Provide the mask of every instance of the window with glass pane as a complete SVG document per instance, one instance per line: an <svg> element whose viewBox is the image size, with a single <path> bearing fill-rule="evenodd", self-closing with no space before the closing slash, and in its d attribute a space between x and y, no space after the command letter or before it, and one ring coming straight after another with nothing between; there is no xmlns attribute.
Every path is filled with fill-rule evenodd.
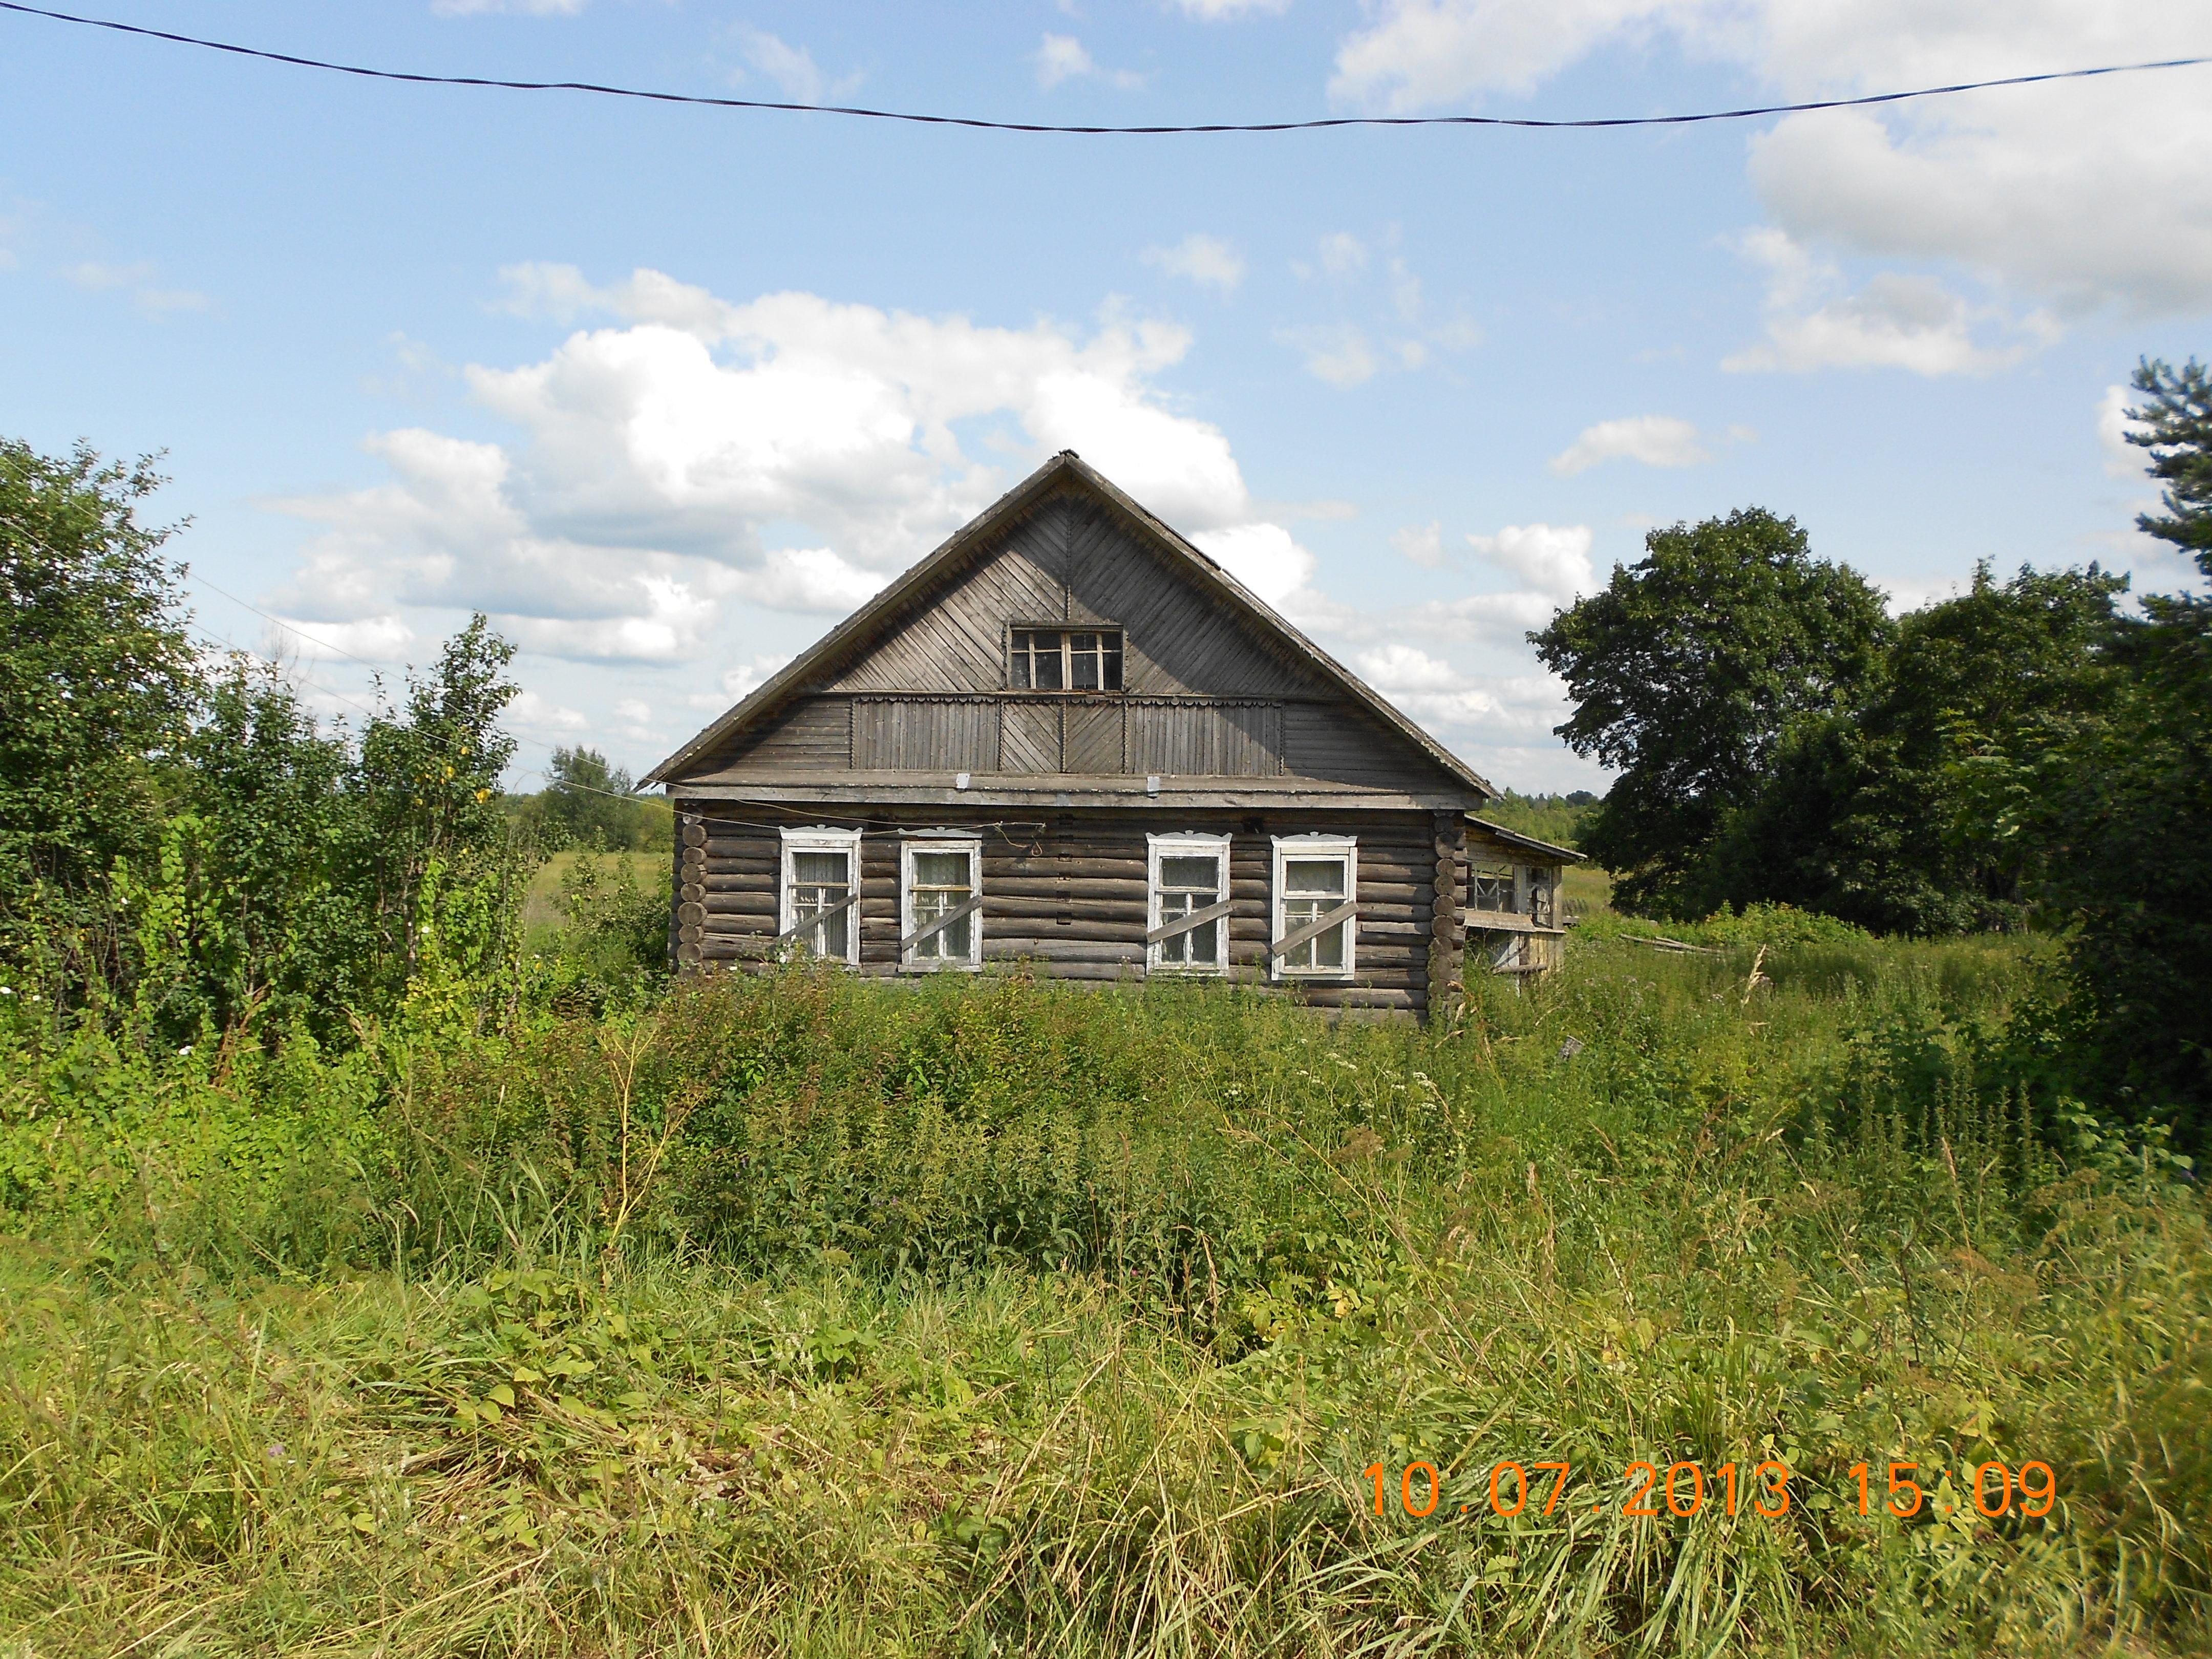
<svg viewBox="0 0 2212 1659"><path fill-rule="evenodd" d="M1159 860L1159 927L1221 902L1220 861L1214 854L1192 856L1164 855ZM1220 964L1223 919L1217 918L1159 941L1158 959L1162 965L1213 967Z"/></svg>
<svg viewBox="0 0 2212 1659"><path fill-rule="evenodd" d="M1008 684L1012 689L1041 690L1119 690L1122 689L1123 640L1120 629L1075 630L1014 629L1011 635Z"/></svg>
<svg viewBox="0 0 2212 1659"><path fill-rule="evenodd" d="M974 895L971 853L966 852L912 852L912 863L908 933L917 933L964 905ZM920 940L911 948L915 959L927 961L969 960L975 918L972 912Z"/></svg>
<svg viewBox="0 0 2212 1659"><path fill-rule="evenodd" d="M845 851L793 851L791 854L791 924L795 927L839 906L850 896L850 858ZM847 906L797 936L799 946L811 953L842 960L848 957L853 909Z"/></svg>
<svg viewBox="0 0 2212 1659"><path fill-rule="evenodd" d="M1121 636L1117 631L1079 631L1069 635L1069 686L1075 690L1120 690L1121 682Z"/></svg>
<svg viewBox="0 0 2212 1659"><path fill-rule="evenodd" d="M1018 629L1013 631L1010 682L1015 689L1056 690L1064 689L1064 636L1058 631Z"/></svg>
<svg viewBox="0 0 2212 1659"><path fill-rule="evenodd" d="M1283 914L1285 937L1343 905L1346 897L1346 863L1342 858L1306 859L1291 857L1283 862ZM1280 958L1285 969L1325 970L1344 969L1346 923L1341 923L1292 948Z"/></svg>

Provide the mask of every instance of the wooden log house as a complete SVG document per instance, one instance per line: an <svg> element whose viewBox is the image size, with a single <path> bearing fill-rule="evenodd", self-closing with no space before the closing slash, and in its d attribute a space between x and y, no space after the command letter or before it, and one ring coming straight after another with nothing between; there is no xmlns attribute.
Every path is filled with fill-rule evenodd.
<svg viewBox="0 0 2212 1659"><path fill-rule="evenodd" d="M646 776L673 799L678 829L672 951L684 966L752 965L794 947L879 975L961 971L1025 960L1060 978L1121 979L1158 974L1216 975L1295 988L1316 1006L1423 1016L1443 1006L1462 981L1471 856L1492 846L1469 815L1496 793L1487 783L1166 525L1070 452L1055 457ZM1535 936L1525 880L1515 932Z"/></svg>

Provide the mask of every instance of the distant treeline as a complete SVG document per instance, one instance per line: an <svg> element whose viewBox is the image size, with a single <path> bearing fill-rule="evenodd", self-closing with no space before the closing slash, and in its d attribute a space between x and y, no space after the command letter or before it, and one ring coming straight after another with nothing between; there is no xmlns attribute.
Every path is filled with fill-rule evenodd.
<svg viewBox="0 0 2212 1659"><path fill-rule="evenodd" d="M514 824L549 852L570 848L643 851L666 850L672 846L673 810L665 799L638 795L628 769L614 766L596 748L556 745L545 775L548 786L539 793L508 794L503 803Z"/></svg>
<svg viewBox="0 0 2212 1659"><path fill-rule="evenodd" d="M1581 848L1615 875L1614 903L1644 915L1679 920L1754 904L1787 903L1888 934L2036 930L2064 935L2071 964L2072 1086L2137 1116L2196 1118L2212 1100L2212 1054L2204 1014L2212 987L2212 600L2185 594L2127 596L2129 582L2095 566L1998 577L1984 562L1966 592L1893 619L1884 595L1850 566L1817 559L1796 522L1757 507L1650 532L1644 556L1528 637L1567 687L1575 711L1559 734L1619 776L1577 830ZM2166 488L2164 514L2140 515L2137 528L2185 551L2212 578L2212 377L2195 361L2140 365L2130 435Z"/></svg>
<svg viewBox="0 0 2212 1659"><path fill-rule="evenodd" d="M1587 790L1564 794L1540 793L1528 796L1507 788L1502 797L1487 804L1479 813L1484 819L1520 834L1574 850L1580 850L1587 821L1601 799Z"/></svg>

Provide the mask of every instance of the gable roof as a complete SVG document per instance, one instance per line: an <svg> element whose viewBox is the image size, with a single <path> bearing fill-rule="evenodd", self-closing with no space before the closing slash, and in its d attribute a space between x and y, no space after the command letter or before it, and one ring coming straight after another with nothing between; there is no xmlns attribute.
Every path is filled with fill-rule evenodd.
<svg viewBox="0 0 2212 1659"><path fill-rule="evenodd" d="M858 657L906 612L993 544L994 533L1060 488L1077 488L1115 509L1200 589L1290 647L1320 678L1416 747L1454 779L1494 799L1499 792L1355 675L1328 655L1220 566L1069 450L1055 455L640 780L639 787L669 783L728 745L739 733L779 709L830 670Z"/></svg>

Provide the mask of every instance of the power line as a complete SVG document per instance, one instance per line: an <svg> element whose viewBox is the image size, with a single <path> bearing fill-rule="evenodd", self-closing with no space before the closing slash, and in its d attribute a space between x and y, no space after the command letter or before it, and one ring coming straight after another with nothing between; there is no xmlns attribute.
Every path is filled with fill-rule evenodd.
<svg viewBox="0 0 2212 1659"><path fill-rule="evenodd" d="M570 92L672 104L783 112L819 113L877 120L1014 133L1089 136L1154 136L1229 133L1267 133L1363 126L1393 127L1454 126L1537 129L1597 129L1682 125L1882 105L1981 90L2209 64L2212 57L2198 56L2002 77L1861 96L1671 115L1550 119L1465 115L1409 117L1354 116L1259 123L1125 125L1083 125L1025 123L850 106L714 97L577 82L538 82L391 70L302 57L0 0L0 9L278 64L381 81L531 92Z"/></svg>
<svg viewBox="0 0 2212 1659"><path fill-rule="evenodd" d="M195 574L190 580L198 585L208 588L276 626L287 629L303 640L327 652L344 656L378 672L382 672L380 665L308 634L294 624L264 611L222 588L201 574Z"/></svg>
<svg viewBox="0 0 2212 1659"><path fill-rule="evenodd" d="M286 677L348 704L374 720L379 718L376 711L368 708L343 693L312 679L294 668L284 671ZM216 641L229 647L235 654L246 657L258 657L256 653L240 645L225 635L211 630Z"/></svg>

